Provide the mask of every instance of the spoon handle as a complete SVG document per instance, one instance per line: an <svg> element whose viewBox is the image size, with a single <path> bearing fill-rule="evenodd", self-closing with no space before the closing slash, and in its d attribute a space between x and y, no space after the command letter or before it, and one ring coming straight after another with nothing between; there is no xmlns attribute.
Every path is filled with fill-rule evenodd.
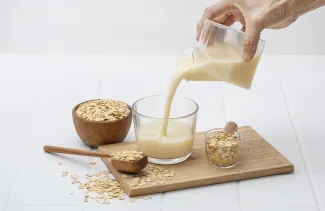
<svg viewBox="0 0 325 211"><path fill-rule="evenodd" d="M85 156L98 157L109 158L112 156L109 154L99 152L95 152L84 150L75 149L69 148L59 147L53 146L49 146L48 145L44 146L44 152L57 153L67 154L78 155Z"/></svg>
<svg viewBox="0 0 325 211"><path fill-rule="evenodd" d="M229 122L225 125L224 130L227 132L233 133L237 131L238 129L238 127L236 123L231 121Z"/></svg>

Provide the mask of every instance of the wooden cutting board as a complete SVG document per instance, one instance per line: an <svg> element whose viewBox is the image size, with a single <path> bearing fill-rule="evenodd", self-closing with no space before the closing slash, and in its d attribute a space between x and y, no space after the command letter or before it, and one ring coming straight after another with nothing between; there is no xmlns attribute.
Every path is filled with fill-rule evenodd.
<svg viewBox="0 0 325 211"><path fill-rule="evenodd" d="M109 159L102 159L105 164L113 174L124 190L129 196L136 196L170 191L213 184L247 179L294 172L294 165L289 161L255 131L249 126L240 127L239 131L244 139L239 148L239 152L237 164L235 167L228 169L222 169L214 168L209 165L205 154L204 141L204 133L197 133L195 137L194 150L190 158L182 163L173 165L158 165L164 169L175 171L176 175L171 180L167 180L165 184L160 184L158 183L154 186L151 185L139 187L135 187L131 186L131 178L124 178L121 173L117 171L112 167ZM113 153L129 149L136 149L136 142L127 142L123 143L100 146L97 150L101 152ZM147 172L147 167L143 170Z"/></svg>

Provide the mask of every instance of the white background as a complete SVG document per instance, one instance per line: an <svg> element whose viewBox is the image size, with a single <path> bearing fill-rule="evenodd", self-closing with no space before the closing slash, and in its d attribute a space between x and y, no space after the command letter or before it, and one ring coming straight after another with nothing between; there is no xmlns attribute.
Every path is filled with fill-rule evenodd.
<svg viewBox="0 0 325 211"><path fill-rule="evenodd" d="M43 152L43 145L55 145L90 150L80 140L75 132L70 112L76 104L88 99L107 98L121 100L131 104L140 97L166 92L174 69L176 56L185 48L195 44L195 30L197 22L206 6L212 4L213 0L0 0L0 133L1 137L0 170L0 211L91 211L95 210L142 211L191 211L216 209L231 211L325 211L325 158L324 154L325 102L322 94L325 90L325 55L263 55L256 73L252 89L248 91L225 83L182 83L177 93L195 100L200 105L197 132L223 126L226 121L232 120L241 125L250 125L262 136L294 164L295 172L291 174L214 185L153 195L152 200L139 200L132 204L125 201L115 200L107 206L91 201L86 204L83 200L83 193L66 178L60 176L63 169L82 176L88 173L96 173L107 168L98 158L51 155ZM325 54L325 7L301 17L290 27L280 31L264 31L263 38L267 41L266 52L272 54ZM125 141L136 140L132 127ZM97 161L95 166L88 165L88 161ZM62 166L56 164L63 161Z"/></svg>
<svg viewBox="0 0 325 211"><path fill-rule="evenodd" d="M184 48L195 45L195 35L196 25L205 7L216 2L213 0L0 0L0 53L101 53L105 54L128 53L151 54L180 53ZM293 25L283 30L265 30L262 37L267 41L265 53L288 54L325 54L325 8L320 8L298 19Z"/></svg>

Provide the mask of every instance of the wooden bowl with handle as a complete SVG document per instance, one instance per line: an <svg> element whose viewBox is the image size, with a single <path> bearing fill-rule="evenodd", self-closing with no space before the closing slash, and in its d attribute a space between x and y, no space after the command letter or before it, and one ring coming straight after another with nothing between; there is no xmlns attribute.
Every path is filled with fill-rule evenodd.
<svg viewBox="0 0 325 211"><path fill-rule="evenodd" d="M75 129L78 135L83 142L87 145L95 148L101 145L111 144L116 143L122 142L128 134L131 125L132 119L132 108L128 105L130 112L127 116L121 119L112 122L102 121L91 121L80 117L76 112L78 108L83 102L75 106L72 111L72 115ZM88 100L91 101L93 100Z"/></svg>

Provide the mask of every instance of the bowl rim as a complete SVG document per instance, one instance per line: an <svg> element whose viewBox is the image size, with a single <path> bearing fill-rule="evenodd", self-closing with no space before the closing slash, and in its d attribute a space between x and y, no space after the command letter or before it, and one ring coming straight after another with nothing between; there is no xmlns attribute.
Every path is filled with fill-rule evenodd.
<svg viewBox="0 0 325 211"><path fill-rule="evenodd" d="M151 117L140 113L135 110L134 108L137 103L142 100L153 97L161 97L165 95L149 95L151 96L146 96L139 99L134 102L132 106L132 110L134 114L134 115L138 115L145 118L151 119L162 120L166 120L166 118L160 117ZM186 115L181 116L177 117L167 118L167 120L174 120L186 118L191 116L197 114L199 110L199 106L197 102L187 97L181 96L174 96L173 98L177 97L178 98L183 98L188 100L194 103L196 107L194 111Z"/></svg>
<svg viewBox="0 0 325 211"><path fill-rule="evenodd" d="M128 103L118 100L113 100L116 101L122 102L127 104L129 110L130 110L129 114L125 117L124 118L113 121L108 122L102 121L87 120L79 116L76 112L80 105L83 103L96 100L112 100L114 99L110 99L106 98L108 99L94 99L88 100L81 102L74 106L72 110L73 114L76 118L81 119L83 121L96 124L112 124L125 120L129 117L132 116L132 108Z"/></svg>

